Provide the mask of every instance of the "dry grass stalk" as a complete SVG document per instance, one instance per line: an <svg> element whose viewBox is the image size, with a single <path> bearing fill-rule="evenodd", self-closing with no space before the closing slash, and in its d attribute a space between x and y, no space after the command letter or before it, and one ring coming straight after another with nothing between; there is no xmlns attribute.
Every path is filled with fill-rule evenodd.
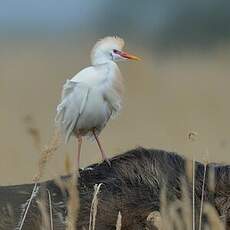
<svg viewBox="0 0 230 230"><path fill-rule="evenodd" d="M192 184L192 229L195 230L195 214L196 216L195 209L195 162L196 164L194 155L193 158L192 163L191 165L191 161L187 161L186 166L186 170L188 177L188 178ZM188 133L188 137L189 141L196 141L198 136L198 133L194 131L192 131Z"/></svg>
<svg viewBox="0 0 230 230"><path fill-rule="evenodd" d="M68 214L66 220L67 218L66 226L66 230L76 230L76 224L78 216L78 214L80 206L79 197L79 193L77 187L77 180L78 180L76 172L72 169L71 171L71 166L70 161L68 157L68 155L66 155L65 162L65 169L69 176L70 174L71 176L67 182L66 187L69 194L69 198L67 204L67 208Z"/></svg>
<svg viewBox="0 0 230 230"><path fill-rule="evenodd" d="M50 220L47 208L46 209L46 205L44 201L45 200L39 200L35 201L37 202L39 210L40 210L41 216L41 224L40 229L43 230L51 230L50 225Z"/></svg>
<svg viewBox="0 0 230 230"><path fill-rule="evenodd" d="M43 175L45 167L47 162L53 154L58 148L60 144L60 135L58 130L56 129L52 138L48 146L46 146L42 152L41 157L38 164L38 172L36 176L34 177L34 181L37 182L40 180Z"/></svg>
<svg viewBox="0 0 230 230"><path fill-rule="evenodd" d="M56 176L54 180L55 184L59 187L62 193L62 194L66 194L65 193L66 186L60 176Z"/></svg>
<svg viewBox="0 0 230 230"><path fill-rule="evenodd" d="M219 217L219 216L216 210L211 204L207 203L205 203L203 207L203 213L207 216L210 228L209 226L209 229L212 230L224 230L225 228Z"/></svg>
<svg viewBox="0 0 230 230"><path fill-rule="evenodd" d="M162 229L166 230L170 230L170 227L172 223L171 224L170 217L168 211L168 207L166 195L166 190L165 186L162 190L161 194L160 195L160 205L161 203L160 210L160 214L162 218L164 221L162 223Z"/></svg>
<svg viewBox="0 0 230 230"><path fill-rule="evenodd" d="M158 225L157 227L156 223L154 223L151 225L156 227L160 230L170 230L175 229L180 230L184 230L184 224L185 220L183 215L183 219L180 213L183 212L183 206L185 205L182 201L178 200L175 201L170 203L167 201L165 189L163 189L161 195L161 204L160 209L161 207L160 217Z"/></svg>
<svg viewBox="0 0 230 230"><path fill-rule="evenodd" d="M202 224L203 207L204 199L204 194L205 184L206 172L207 166L205 162L204 171L202 185L201 200L200 212L199 219L199 230L201 230Z"/></svg>
<svg viewBox="0 0 230 230"><path fill-rule="evenodd" d="M192 229L195 230L195 213L196 215L195 208L195 178L196 174L195 176L196 168L196 163L194 157L192 161L193 163L193 173L192 178L193 176L192 183Z"/></svg>
<svg viewBox="0 0 230 230"><path fill-rule="evenodd" d="M185 166L186 174L188 177L189 182L192 183L193 181L193 161L189 160L188 161L187 159L186 164Z"/></svg>
<svg viewBox="0 0 230 230"><path fill-rule="evenodd" d="M28 204L24 213L22 217L22 219L19 226L18 230L22 230L26 217L28 213L28 211L30 207L32 201L36 194L37 187L37 183L35 183L33 190L29 199Z"/></svg>
<svg viewBox="0 0 230 230"><path fill-rule="evenodd" d="M100 185L95 184L94 189L94 193L91 205L90 215L89 230L95 230L96 218L97 212L98 200L98 196L102 183L98 184Z"/></svg>
<svg viewBox="0 0 230 230"><path fill-rule="evenodd" d="M121 230L122 224L122 216L120 211L119 211L116 224L116 230Z"/></svg>
<svg viewBox="0 0 230 230"><path fill-rule="evenodd" d="M53 214L52 201L50 192L47 188L48 197L49 205L50 220L50 229L53 230L54 230L53 225Z"/></svg>
<svg viewBox="0 0 230 230"><path fill-rule="evenodd" d="M189 183L192 183L192 227L193 225L192 229L195 230L195 166L196 168L195 163L194 156L192 162L191 160L187 160L186 163L186 174L188 177Z"/></svg>
<svg viewBox="0 0 230 230"><path fill-rule="evenodd" d="M184 230L183 221L181 221L181 216L179 214L179 209L181 209L183 205L179 200L177 200L171 204L168 209L168 210L170 217L171 222L170 225L172 230L174 228L171 226L176 226L174 227L178 230Z"/></svg>
<svg viewBox="0 0 230 230"><path fill-rule="evenodd" d="M170 230L174 229L179 230L185 230L183 229L189 230L193 228L191 214L192 216L191 206L189 198L189 194L187 188L183 184L182 190L183 194L182 195L182 200L177 200L169 204L166 200L166 196L165 191L162 191L161 196L161 207L160 224L156 225L153 219L153 212L148 216L147 221L151 222L151 226L155 227L159 230ZM212 205L208 203L204 203L203 208L202 217L204 214L207 218L208 222L203 224L202 229L213 230L223 230L225 229L224 225L219 216L216 210ZM199 229L202 227L199 221Z"/></svg>
<svg viewBox="0 0 230 230"><path fill-rule="evenodd" d="M202 220L203 210L204 198L204 194L206 179L207 164L208 154L208 150L205 155L204 168L203 178L202 183L201 201L200 211L199 220L199 230L201 230L202 226Z"/></svg>
<svg viewBox="0 0 230 230"><path fill-rule="evenodd" d="M215 170L214 166L212 167L210 167L208 173L208 185L209 191L210 191L214 192L215 190Z"/></svg>
<svg viewBox="0 0 230 230"><path fill-rule="evenodd" d="M0 217L1 215L0 222L0 229L13 229L15 226L15 217L13 208L8 204L6 204L6 206L1 207L0 212Z"/></svg>
<svg viewBox="0 0 230 230"><path fill-rule="evenodd" d="M182 217L185 223L186 227L187 230L192 230L193 223L192 222L192 215L191 204L190 200L189 193L186 183L186 182L183 178L182 183L182 206L181 204L182 212Z"/></svg>
<svg viewBox="0 0 230 230"><path fill-rule="evenodd" d="M193 220L193 212L189 193L187 185L185 179L182 179L182 195L181 200L176 200L170 203L167 201L165 188L163 189L162 189L160 202L161 200L161 209L160 222L159 226L153 225L155 226L159 229L164 230L170 230L174 229L181 230L185 230L183 229L190 230L195 229L195 220Z"/></svg>

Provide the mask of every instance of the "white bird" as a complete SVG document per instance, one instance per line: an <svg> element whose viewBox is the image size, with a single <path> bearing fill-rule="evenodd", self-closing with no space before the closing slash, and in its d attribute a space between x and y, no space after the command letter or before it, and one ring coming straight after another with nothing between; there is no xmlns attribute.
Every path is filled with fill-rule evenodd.
<svg viewBox="0 0 230 230"><path fill-rule="evenodd" d="M79 170L80 153L81 151L82 137L86 136L95 138L100 150L103 160L106 160L110 166L110 163L103 149L98 137L100 133L107 123L110 118L115 116L121 109L122 103L123 83L121 74L116 62L120 60L139 60L139 58L122 51L124 44L123 38L115 37L105 37L95 44L91 52L91 61L92 65L83 69L71 79L66 81L63 87L62 95L60 104L57 107L57 112L55 120L57 126L61 131L65 137L65 142L67 143L71 135L75 136L78 143L77 156L77 167Z"/></svg>

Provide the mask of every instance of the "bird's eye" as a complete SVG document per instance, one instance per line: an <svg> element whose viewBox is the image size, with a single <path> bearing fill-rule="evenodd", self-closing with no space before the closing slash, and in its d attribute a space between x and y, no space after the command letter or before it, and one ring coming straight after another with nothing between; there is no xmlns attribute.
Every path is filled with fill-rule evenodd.
<svg viewBox="0 0 230 230"><path fill-rule="evenodd" d="M113 49L113 53L115 53L115 54L119 52L117 51L119 50Z"/></svg>

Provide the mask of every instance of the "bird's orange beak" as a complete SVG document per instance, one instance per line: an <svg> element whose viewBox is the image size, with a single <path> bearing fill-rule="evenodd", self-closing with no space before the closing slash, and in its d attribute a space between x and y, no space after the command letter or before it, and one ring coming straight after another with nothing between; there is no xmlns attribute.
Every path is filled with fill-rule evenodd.
<svg viewBox="0 0 230 230"><path fill-rule="evenodd" d="M123 51L119 51L118 55L119 54L122 58L123 57L127 59L134 60L138 60L136 61L142 60L140 58L134 55L132 55L128 53Z"/></svg>

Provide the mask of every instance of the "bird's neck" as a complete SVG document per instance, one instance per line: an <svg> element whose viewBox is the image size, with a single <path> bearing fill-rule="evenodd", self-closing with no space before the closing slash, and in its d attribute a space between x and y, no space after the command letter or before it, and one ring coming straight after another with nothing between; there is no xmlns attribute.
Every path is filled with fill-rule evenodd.
<svg viewBox="0 0 230 230"><path fill-rule="evenodd" d="M102 64L100 64L94 65L94 68L101 74L98 74L98 77L105 83L106 81L106 83L115 81L116 78L120 78L121 74L119 69L116 63L110 60L110 61L105 62Z"/></svg>
<svg viewBox="0 0 230 230"><path fill-rule="evenodd" d="M91 54L91 61L92 65L96 66L97 65L105 64L113 62L113 61L109 56L105 55L101 54L103 53L94 52L92 53Z"/></svg>

